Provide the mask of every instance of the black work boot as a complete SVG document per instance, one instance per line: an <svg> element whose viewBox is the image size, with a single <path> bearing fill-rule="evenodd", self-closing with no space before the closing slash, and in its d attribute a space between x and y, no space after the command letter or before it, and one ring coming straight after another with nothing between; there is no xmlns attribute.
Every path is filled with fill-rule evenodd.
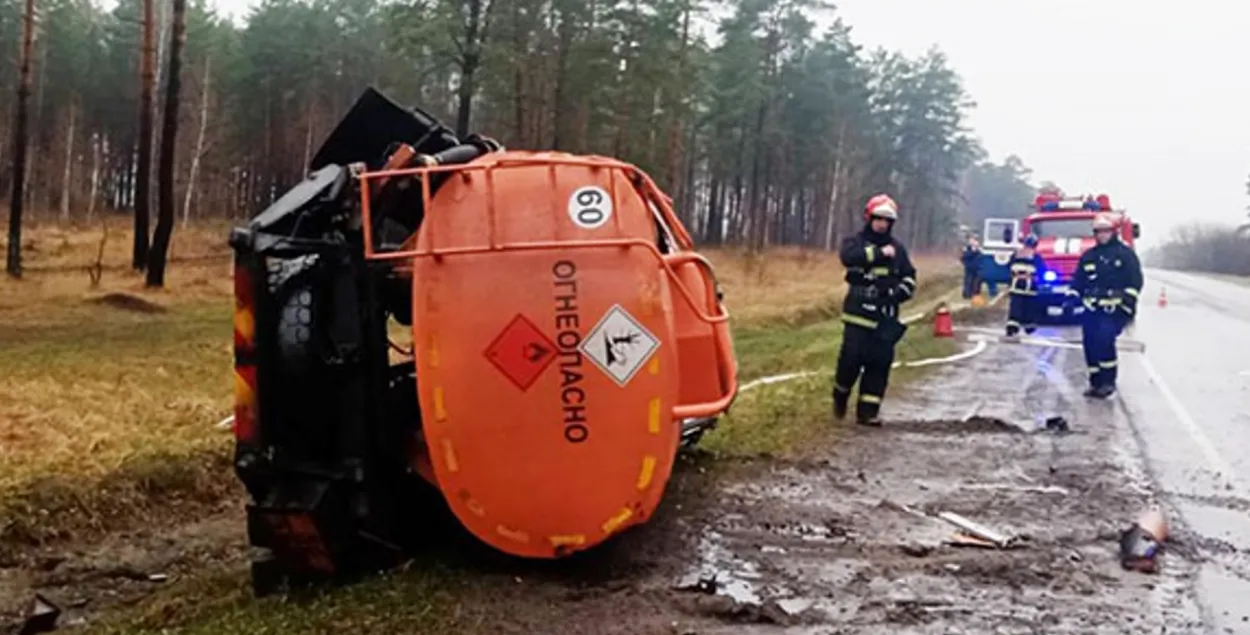
<svg viewBox="0 0 1250 635"><path fill-rule="evenodd" d="M845 392L838 390L836 386L833 392L833 415L834 419L840 421L844 419L847 413L848 409L850 394L849 390Z"/></svg>
<svg viewBox="0 0 1250 635"><path fill-rule="evenodd" d="M861 403L857 408L856 419L856 423L860 425L872 427L881 427L881 422L879 416L879 410L874 404L866 405Z"/></svg>
<svg viewBox="0 0 1250 635"><path fill-rule="evenodd" d="M849 397L835 395L834 397L833 414L834 418L840 421L844 419L847 413Z"/></svg>

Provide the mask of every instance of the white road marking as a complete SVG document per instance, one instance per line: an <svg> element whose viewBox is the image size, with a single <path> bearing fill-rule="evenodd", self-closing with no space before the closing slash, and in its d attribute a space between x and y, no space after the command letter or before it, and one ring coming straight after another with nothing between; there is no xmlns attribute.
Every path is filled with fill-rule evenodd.
<svg viewBox="0 0 1250 635"><path fill-rule="evenodd" d="M1206 458L1209 468L1215 470L1238 495L1243 495L1246 490L1234 471L1232 466L1218 451L1212 442L1159 374L1147 356L1141 355L1139 359L1144 370L1167 402L1177 419Z"/></svg>

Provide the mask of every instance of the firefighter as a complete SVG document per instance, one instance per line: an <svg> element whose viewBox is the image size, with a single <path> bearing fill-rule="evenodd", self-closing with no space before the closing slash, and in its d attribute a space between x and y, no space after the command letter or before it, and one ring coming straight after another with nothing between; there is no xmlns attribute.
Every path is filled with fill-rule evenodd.
<svg viewBox="0 0 1250 635"><path fill-rule="evenodd" d="M867 202L864 213L865 224L861 232L845 239L841 244L840 257L846 269L847 294L843 304L842 319L845 328L837 362L833 391L834 417L841 420L846 414L852 387L859 380L859 395L856 414L857 424L880 426L879 414L894 359L895 347L907 329L899 318L899 305L913 298L916 288L916 272L904 245L890 234L898 215L897 203L886 194L877 194Z"/></svg>
<svg viewBox="0 0 1250 635"><path fill-rule="evenodd" d="M1116 339L1125 327L1135 319L1143 277L1140 262L1135 252L1118 239L1119 222L1115 216L1104 212L1096 215L1092 225L1097 244L1084 253L1079 260L1073 279L1070 302L1081 301L1085 308L1082 324L1083 347L1089 376L1089 386L1084 396L1104 399L1115 394L1118 365Z"/></svg>
<svg viewBox="0 0 1250 635"><path fill-rule="evenodd" d="M1037 304L1036 299L1040 278L1045 266L1044 260L1035 251L1038 240L1037 236L1031 234L1024 238L1022 247L1016 251L1009 263L1010 277L1010 285L1009 289L1010 299L1008 320L1006 324L1006 336L1014 339L1022 328L1026 334L1032 334L1036 328Z"/></svg>
<svg viewBox="0 0 1250 635"><path fill-rule="evenodd" d="M979 292L980 283L979 274L980 261L982 253L979 243L975 235L969 235L961 254L961 262L964 273L962 295L964 299L970 299Z"/></svg>

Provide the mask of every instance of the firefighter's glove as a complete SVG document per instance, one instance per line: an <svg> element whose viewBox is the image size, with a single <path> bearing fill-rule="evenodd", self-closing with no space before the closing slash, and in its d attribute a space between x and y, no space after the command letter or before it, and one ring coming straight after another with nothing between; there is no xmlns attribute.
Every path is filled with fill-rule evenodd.
<svg viewBox="0 0 1250 635"><path fill-rule="evenodd" d="M894 295L905 301L913 298L913 290L906 281L898 285L894 291Z"/></svg>
<svg viewBox="0 0 1250 635"><path fill-rule="evenodd" d="M1127 314L1130 320L1136 317L1137 313L1139 294L1139 290L1132 288L1126 288L1123 293L1121 306Z"/></svg>

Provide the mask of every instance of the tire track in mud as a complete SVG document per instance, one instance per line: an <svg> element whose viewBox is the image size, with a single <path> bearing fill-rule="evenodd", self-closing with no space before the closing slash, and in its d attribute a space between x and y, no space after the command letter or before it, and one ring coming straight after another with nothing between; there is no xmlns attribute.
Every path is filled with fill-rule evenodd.
<svg viewBox="0 0 1250 635"><path fill-rule="evenodd" d="M755 480L726 488L719 496L722 513L707 525L698 543L700 558L680 587L697 587L678 602L692 633L913 633L927 632L990 633L1125 633L1192 632L1199 621L1186 554L1167 553L1160 576L1124 572L1117 563L1117 536L1150 499L1149 481L1131 444L1124 413L1109 402L1086 403L1075 387L1084 385L1084 363L1078 350L993 344L989 352L887 398L885 428L847 431L823 463L772 467ZM954 528L939 521L900 512L883 501L900 503L932 513L948 510L1025 538L1020 549L996 550L945 546ZM1063 415L1072 427L1066 435L1046 431L1041 424L1050 415Z"/></svg>

